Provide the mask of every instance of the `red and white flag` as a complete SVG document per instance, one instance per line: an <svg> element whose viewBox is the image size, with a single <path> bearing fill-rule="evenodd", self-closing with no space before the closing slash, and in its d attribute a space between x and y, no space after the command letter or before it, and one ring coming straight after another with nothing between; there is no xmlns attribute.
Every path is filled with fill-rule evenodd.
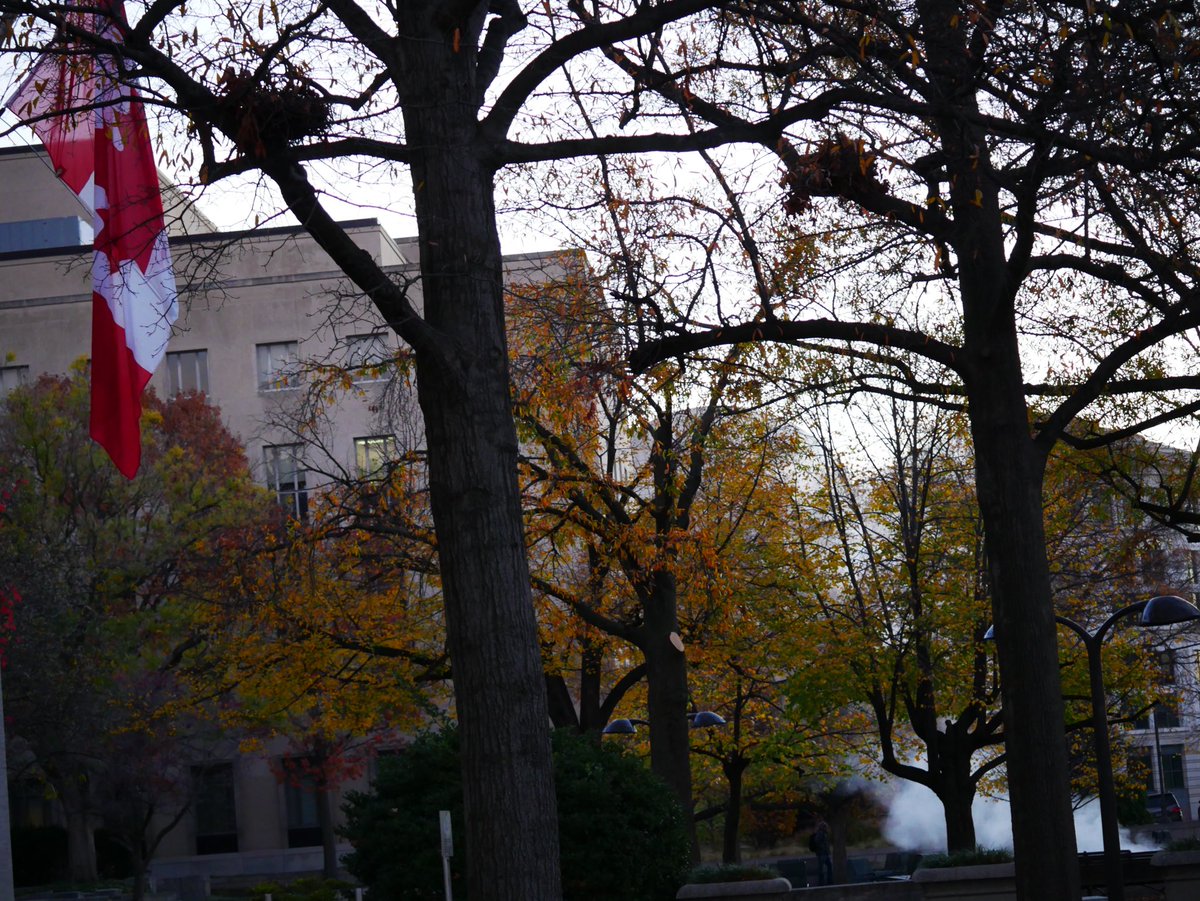
<svg viewBox="0 0 1200 901"><path fill-rule="evenodd" d="M64 34L59 46L46 52L6 106L31 127L44 144L59 177L92 213L94 221L91 436L105 449L119 470L128 478L135 476L141 460L140 421L142 392L163 355L177 312L176 290L156 168L144 111L135 89L120 83L117 60L78 44ZM125 26L123 0L93 0L89 7L103 12L74 12L70 24L119 43Z"/></svg>

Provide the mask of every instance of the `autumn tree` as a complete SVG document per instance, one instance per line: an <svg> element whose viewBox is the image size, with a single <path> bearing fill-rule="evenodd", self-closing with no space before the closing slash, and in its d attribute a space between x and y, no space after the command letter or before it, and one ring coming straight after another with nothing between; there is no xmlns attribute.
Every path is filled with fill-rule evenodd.
<svg viewBox="0 0 1200 901"><path fill-rule="evenodd" d="M508 406L495 179L503 167L595 154L698 150L733 141L758 142L782 161L794 213L822 212L827 195L849 201L843 211L868 232L837 229L847 254L830 270L850 277L820 305L862 300L861 309L801 313L747 291L755 312L733 311L728 292L684 323L652 297L635 296L651 325L707 327L702 338L646 350L638 362L718 341L791 338L871 343L888 355L919 354L938 367L935 382L968 397L1005 679L1020 892L1067 897L1078 892L1063 754L1046 755L1061 725L1039 495L1042 462L1075 415L1106 391L1144 388L1137 367L1157 343L1196 325L1188 226L1194 129L1191 5L1053 3L979 7L950 0L856 6L698 0L604 6L567 2L529 6L441 0L367 7L350 0L237 6L150 2L116 47L64 23L65 3L3 0L0 10L16 24L10 45L27 54L49 45L55 29L129 61L131 75L148 76L161 108L181 111L205 181L262 172L295 215L413 348L431 455L431 482L463 739L468 833L489 890L502 896L555 896L552 807L541 675L520 530L515 437ZM419 236L422 307L350 242L322 206L321 163L345 160L365 174L409 166ZM1031 423L1018 323L1050 341L1042 324L1094 331L1051 373L1031 374L1063 401L1042 421ZM1088 300L1078 317L1038 316L1037 301L1058 286ZM916 321L915 284L960 306L944 323ZM576 74L595 115L585 130L559 88Z"/></svg>
<svg viewBox="0 0 1200 901"><path fill-rule="evenodd" d="M7 395L0 413L0 477L5 500L0 516L0 560L15 598L6 650L5 696L13 760L53 789L67 819L71 876L83 880L96 878L93 818L103 812L130 848L141 874L163 830L151 820L160 812L169 819L187 808L189 788L167 762L187 757L212 737L213 723L186 709L187 692L174 664L197 637L197 623L182 596L192 582L213 578L211 546L255 520L264 510L262 498L252 483L242 449L221 424L219 412L197 396L183 396L165 403L149 395L143 422L144 463L136 480L124 480L87 435L88 384L80 366L70 377L44 377ZM130 790L136 763L164 764Z"/></svg>
<svg viewBox="0 0 1200 901"><path fill-rule="evenodd" d="M599 730L631 687L642 680L652 769L672 787L686 811L693 810L691 742L688 713L711 702L690 689L688 671L727 630L739 631L751 643L758 627L748 594L735 607L740 558L759 547L752 535L768 531L765 515L794 442L782 413L760 411L773 399L762 390L762 370L772 367L771 355L733 353L718 366L664 367L652 375L631 379L622 365L626 337L599 293L587 285L565 283L552 290L544 284L513 292L509 305L514 358L515 411L521 438L528 540L551 670L570 664L580 670L578 720ZM551 711L574 707L560 678Z"/></svg>
<svg viewBox="0 0 1200 901"><path fill-rule="evenodd" d="M873 428L861 427L853 436L832 434L827 422L813 430L824 461L803 512L813 539L799 547L814 581L797 583L797 604L806 608L815 599L817 640L838 663L820 673L798 672L793 678L794 698L801 704L832 694L858 698L872 718L881 770L928 787L943 805L949 849L970 849L976 844L971 802L980 786L997 785L1005 758L997 679L990 644L982 640L992 620L984 546L962 416L953 412L928 410L892 399L871 404ZM1089 454L1059 451L1052 455L1047 471L1045 521L1056 611L1086 624L1100 620L1144 590L1148 553L1167 537L1088 470ZM1107 653L1106 682L1114 724L1143 707L1146 659L1124 633L1115 637ZM1091 748L1091 713L1086 656L1064 628L1061 658L1067 731L1080 749ZM1073 768L1075 789L1082 798L1095 795L1094 767L1084 755Z"/></svg>
<svg viewBox="0 0 1200 901"><path fill-rule="evenodd" d="M638 365L729 342L763 340L826 346L845 354L847 377L862 390L897 391L935 402L948 398L966 400L1000 660L1019 897L1067 897L1079 894L1048 558L1042 516L1045 462L1057 444L1094 444L1195 413L1197 380L1190 368L1199 313L1195 248L1197 12L1192 4L1042 2L986 5L924 0L918 3L770 4L758 6L756 39L778 65L759 82L762 115L786 105L805 123L765 148L778 160L786 187L778 199L799 229L827 234L826 263L803 291L789 291L768 307L759 300L679 312L642 302L647 328L658 323L675 333L636 355ZM732 25L701 48L614 47L610 55L640 86L693 115L699 129L729 119L709 59L732 57L741 49ZM1103 421L1108 435L1088 428Z"/></svg>
<svg viewBox="0 0 1200 901"><path fill-rule="evenodd" d="M251 5L160 0L139 6L117 45L69 17L74 4L35 0L3 0L7 50L27 60L35 53L81 47L118 57L126 77L146 80L152 100L176 126L201 181L211 184L241 174L262 175L273 187L280 207L289 210L414 351L419 395L430 452L430 483L462 740L468 847L475 862L471 893L504 898L555 897L559 893L545 696L522 535L514 432L509 403L495 178L503 167L599 153L689 150L739 140L769 140L800 113L790 109L715 129L620 130L614 121L597 137L575 134L571 117L554 116L561 74L578 66L606 66L602 52L614 41L659 40L666 28L753 21L755 14L708 0L689 0L597 10L562 2L522 9L517 2L426 0L413 3L297 0ZM409 169L419 244L419 294L392 278L351 241L325 208L321 166L345 162L361 174ZM603 91L594 100L610 108ZM104 4L96 14L113 17Z"/></svg>
<svg viewBox="0 0 1200 901"><path fill-rule="evenodd" d="M833 692L864 706L873 727L878 766L889 775L927 786L943 805L949 849L976 847L972 805L978 786L1005 761L997 679L984 634L991 621L982 532L975 503L969 460L963 453L963 436L950 413L923 412L894 400L875 403L854 438L835 439L827 421L814 423L813 436L822 456L811 491L797 512L809 525L812 539L796 547L815 579L797 584L796 604L812 611L811 625L829 663L818 672L799 670L792 676L792 696L801 707Z"/></svg>
<svg viewBox="0 0 1200 901"><path fill-rule="evenodd" d="M380 747L425 724L449 702L443 685L450 677L439 594L422 569L412 569L415 555L407 543L367 528L373 505L389 505L400 522L399 506L417 504L405 475L390 480L379 472L355 486L353 505L347 500L348 486L333 486L313 499L303 523L282 513L223 552L221 575L191 595L204 640L183 659L180 669L195 696L216 700L224 733L239 736L243 748L287 748L274 772L278 780L313 794L322 841L324 873L331 879L338 875L333 793L347 780L361 775Z"/></svg>

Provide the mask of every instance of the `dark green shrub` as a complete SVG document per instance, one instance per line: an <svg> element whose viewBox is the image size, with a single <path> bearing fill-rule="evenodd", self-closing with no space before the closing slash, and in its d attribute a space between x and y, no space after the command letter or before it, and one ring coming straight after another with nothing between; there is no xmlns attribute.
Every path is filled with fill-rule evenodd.
<svg viewBox="0 0 1200 901"><path fill-rule="evenodd" d="M559 811L564 901L656 901L673 898L688 864L689 845L682 813L671 792L635 757L610 744L598 745L569 732L554 734L554 765ZM465 899L461 781L456 730L420 735L403 754L379 761L379 772L370 792L350 794L345 805L346 825L342 831L355 848L345 861L348 870L367 887L373 898L400 901L435 901L444 897L437 811L450 810L455 832L455 856L451 858L454 898Z"/></svg>
<svg viewBox="0 0 1200 901"><path fill-rule="evenodd" d="M1200 850L1200 837L1190 837L1172 840L1164 846L1164 850L1171 851L1193 851Z"/></svg>
<svg viewBox="0 0 1200 901"><path fill-rule="evenodd" d="M17 887L50 884L67 876L67 835L63 828L56 826L38 827L16 827L12 829L11 844L14 882Z"/></svg>
<svg viewBox="0 0 1200 901"><path fill-rule="evenodd" d="M965 849L947 853L928 855L922 859L919 868L942 868L968 866L1009 862L1013 861L1013 855L1010 850L1001 848L991 849L978 846L969 850Z"/></svg>
<svg viewBox="0 0 1200 901"><path fill-rule="evenodd" d="M1140 792L1132 796L1118 796L1117 803L1117 814L1119 823L1128 826L1149 824L1153 822L1153 818L1147 809L1145 794Z"/></svg>
<svg viewBox="0 0 1200 901"><path fill-rule="evenodd" d="M672 792L634 755L607 741L599 745L568 731L559 730L554 736L554 764L559 816L564 901L591 901L602 898L618 901L652 901L674 898L690 864L689 838L682 811Z"/></svg>
<svg viewBox="0 0 1200 901"><path fill-rule="evenodd" d="M767 867L744 864L722 864L699 867L688 874L687 881L691 883L700 884L749 881L778 878L781 874L773 869Z"/></svg>
<svg viewBox="0 0 1200 901"><path fill-rule="evenodd" d="M272 901L343 901L354 896L354 886L347 882L316 877L303 877L288 883L268 882L257 884L251 889L250 897L262 899L266 894L272 895Z"/></svg>
<svg viewBox="0 0 1200 901"><path fill-rule="evenodd" d="M365 885L374 899L437 901L444 899L442 866L439 839L439 810L450 810L456 846L451 862L454 897L464 899L462 791L458 757L458 736L454 729L420 734L401 755L379 758L376 777L368 793L350 792L345 803L346 823L340 832L355 848L345 859L346 870Z"/></svg>
<svg viewBox="0 0 1200 901"><path fill-rule="evenodd" d="M101 877L107 879L125 879L131 877L134 873L134 868L130 852L112 833L103 829L97 829L94 834L94 843L96 852L98 872Z"/></svg>

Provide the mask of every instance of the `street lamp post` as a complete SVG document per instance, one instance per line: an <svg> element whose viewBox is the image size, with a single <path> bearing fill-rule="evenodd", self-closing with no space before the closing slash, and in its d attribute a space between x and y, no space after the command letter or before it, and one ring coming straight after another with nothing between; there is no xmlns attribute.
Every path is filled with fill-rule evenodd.
<svg viewBox="0 0 1200 901"><path fill-rule="evenodd" d="M1156 700L1153 709L1153 722L1155 757L1155 762L1153 768L1157 770L1157 777L1158 791L1161 795L1165 795L1165 779L1159 732L1159 715L1160 705Z"/></svg>
<svg viewBox="0 0 1200 901"><path fill-rule="evenodd" d="M1097 792L1100 808L1106 883L1108 901L1124 901L1124 895L1116 804L1116 795L1110 747L1101 661L1102 643L1115 623L1126 616L1139 615L1138 624L1144 627L1164 626L1200 619L1200 610L1181 597L1166 595L1131 604L1116 611L1091 634L1080 624L1062 616L1055 616L1056 621L1076 632L1085 648L1088 664L1097 775Z"/></svg>

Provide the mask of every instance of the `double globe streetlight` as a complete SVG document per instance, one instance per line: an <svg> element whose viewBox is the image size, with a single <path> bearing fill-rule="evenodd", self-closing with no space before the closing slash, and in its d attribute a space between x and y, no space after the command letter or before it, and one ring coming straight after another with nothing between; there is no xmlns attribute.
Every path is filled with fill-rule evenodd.
<svg viewBox="0 0 1200 901"><path fill-rule="evenodd" d="M1138 625L1145 627L1162 627L1200 619L1200 609L1180 596L1164 595L1128 605L1114 612L1093 632L1088 632L1084 626L1063 616L1056 615L1055 620L1075 632L1084 646L1088 663L1097 776L1097 792L1100 808L1106 886L1108 901L1124 901L1124 888L1120 852L1116 799L1101 661L1102 644L1117 620L1136 615ZM994 627L989 627L984 638L995 638Z"/></svg>
<svg viewBox="0 0 1200 901"><path fill-rule="evenodd" d="M704 710L687 714L690 728L694 729L721 726L726 724L725 719L713 711ZM649 726L649 722L642 719L620 718L613 720L604 727L601 734L635 734L637 730L636 725Z"/></svg>

